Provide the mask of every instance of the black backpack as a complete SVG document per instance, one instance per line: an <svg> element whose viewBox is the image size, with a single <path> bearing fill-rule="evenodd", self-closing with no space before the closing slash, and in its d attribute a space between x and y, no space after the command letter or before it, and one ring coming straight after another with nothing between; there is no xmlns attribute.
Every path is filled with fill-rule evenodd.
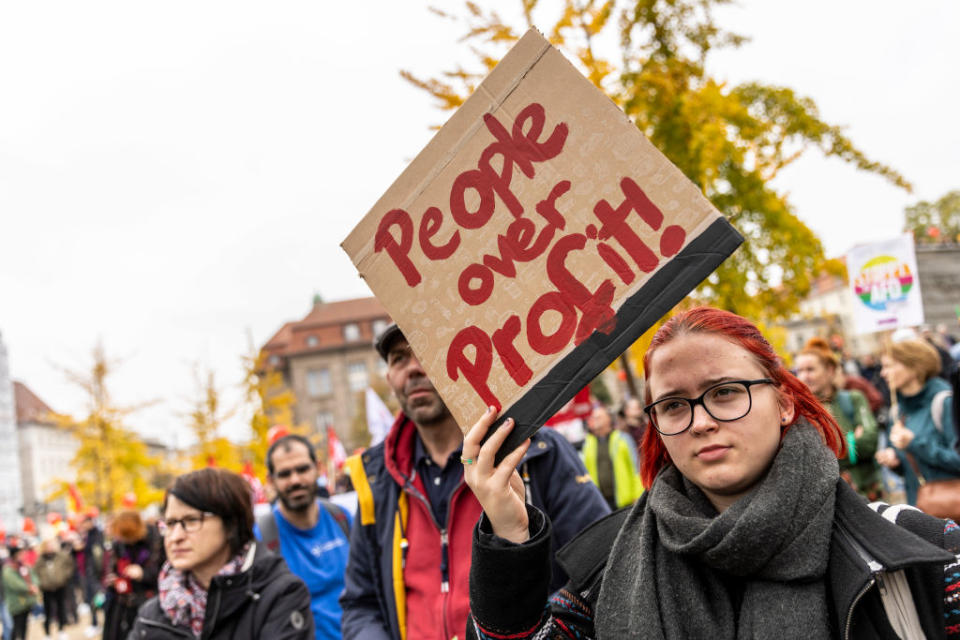
<svg viewBox="0 0 960 640"><path fill-rule="evenodd" d="M279 535L274 513L272 507L269 512L260 515L257 519L262 541L271 552L279 554ZM321 507L331 515L340 527L349 542L350 537L349 521L343 508L322 497L318 497Z"/></svg>

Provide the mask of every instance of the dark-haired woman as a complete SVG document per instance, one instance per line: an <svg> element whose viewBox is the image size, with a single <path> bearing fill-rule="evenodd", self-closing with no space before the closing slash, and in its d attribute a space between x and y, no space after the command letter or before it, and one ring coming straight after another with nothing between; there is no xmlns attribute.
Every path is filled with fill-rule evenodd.
<svg viewBox="0 0 960 640"><path fill-rule="evenodd" d="M142 606L131 635L132 639L189 638L223 639L308 640L315 636L308 589L298 578L291 574L283 560L255 543L253 532L254 519L249 485L239 475L220 469L207 468L180 476L167 491L159 524L167 556L159 581L159 595Z"/></svg>
<svg viewBox="0 0 960 640"><path fill-rule="evenodd" d="M511 424L482 441L496 414L492 409L468 432L463 447L465 478L485 510L475 530L471 585L472 633L484 638L593 638L612 639L765 638L817 640L827 638L936 638L960 623L956 605L944 606L960 582L955 570L960 534L957 526L908 508L874 511L840 479L837 458L844 454L845 440L835 420L804 384L787 371L753 323L728 312L700 307L677 315L658 330L644 359L646 406L651 423L642 443L641 475L649 489L634 506L593 524L557 555L572 580L548 602L547 587L550 578L549 519L523 501L523 483L514 470L527 445L507 455L498 467L492 461Z"/></svg>

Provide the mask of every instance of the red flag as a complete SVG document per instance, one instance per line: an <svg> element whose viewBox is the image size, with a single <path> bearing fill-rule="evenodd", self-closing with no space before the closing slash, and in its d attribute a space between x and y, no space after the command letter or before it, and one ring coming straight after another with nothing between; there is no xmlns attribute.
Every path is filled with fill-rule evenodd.
<svg viewBox="0 0 960 640"><path fill-rule="evenodd" d="M590 415L592 408L589 386L586 386L580 391L552 417L545 422L548 427L556 424L578 419L583 419Z"/></svg>
<svg viewBox="0 0 960 640"><path fill-rule="evenodd" d="M70 498L69 511L76 514L82 513L84 509L84 503L75 484L70 484L68 487L68 491Z"/></svg>
<svg viewBox="0 0 960 640"><path fill-rule="evenodd" d="M345 462L347 457L345 448L338 438L334 429L332 426L327 426L328 457L335 470L340 470Z"/></svg>
<svg viewBox="0 0 960 640"><path fill-rule="evenodd" d="M250 486L252 491L254 504L262 504L267 503L266 496L262 482L256 477L251 461L246 461L241 474Z"/></svg>
<svg viewBox="0 0 960 640"><path fill-rule="evenodd" d="M278 424L271 427L268 431L267 435L268 443L272 445L277 440L289 434L289 429L284 425Z"/></svg>

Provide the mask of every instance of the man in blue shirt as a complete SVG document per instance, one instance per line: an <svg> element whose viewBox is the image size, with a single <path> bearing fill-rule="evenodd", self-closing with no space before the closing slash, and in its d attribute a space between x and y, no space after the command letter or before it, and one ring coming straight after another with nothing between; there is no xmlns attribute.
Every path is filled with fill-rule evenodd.
<svg viewBox="0 0 960 640"><path fill-rule="evenodd" d="M257 537L283 556L291 571L305 582L311 594L311 604L318 640L339 640L341 636L341 609L338 600L344 587L344 577L349 551L348 532L351 518L345 510L319 497L317 480L319 472L315 450L308 440L299 435L287 435L275 441L267 452L268 481L276 491L278 499L272 508L272 515L276 526L271 529L271 523L261 521L256 528Z"/></svg>

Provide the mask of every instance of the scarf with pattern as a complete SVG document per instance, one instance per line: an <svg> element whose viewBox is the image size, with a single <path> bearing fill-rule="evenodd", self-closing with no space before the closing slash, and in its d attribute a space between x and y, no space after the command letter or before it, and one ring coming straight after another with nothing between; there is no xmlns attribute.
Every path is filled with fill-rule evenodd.
<svg viewBox="0 0 960 640"><path fill-rule="evenodd" d="M605 639L764 638L818 640L831 637L825 581L839 467L835 454L826 447L816 429L801 420L787 432L767 474L751 493L718 514L704 494L673 466L664 469L651 488L645 508L635 508L623 525L608 559L596 609L597 638Z"/></svg>
<svg viewBox="0 0 960 640"><path fill-rule="evenodd" d="M208 590L203 588L190 571L183 571L176 569L168 561L163 564L159 577L159 605L174 626L189 628L195 637L199 638L202 632L207 602ZM216 575L232 575L240 572L253 543L247 543L238 555L229 560Z"/></svg>

